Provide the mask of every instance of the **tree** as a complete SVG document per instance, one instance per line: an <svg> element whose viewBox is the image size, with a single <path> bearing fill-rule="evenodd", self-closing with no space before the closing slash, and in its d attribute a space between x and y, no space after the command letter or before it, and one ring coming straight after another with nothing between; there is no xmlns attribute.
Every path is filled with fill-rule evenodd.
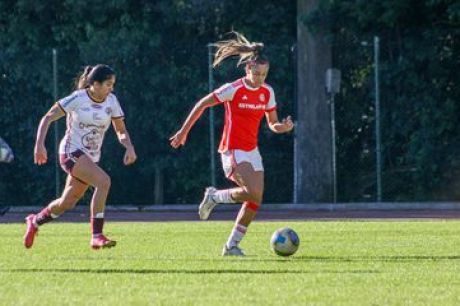
<svg viewBox="0 0 460 306"><path fill-rule="evenodd" d="M297 150L297 185L296 189L298 201L302 203L332 201L332 172L331 135L330 114L326 96L324 82L326 70L331 67L331 47L323 30L311 30L305 24L302 18L298 18L297 61L297 125L296 130ZM319 1L315 0L304 1L300 0L297 3L299 17L303 17L319 8Z"/></svg>

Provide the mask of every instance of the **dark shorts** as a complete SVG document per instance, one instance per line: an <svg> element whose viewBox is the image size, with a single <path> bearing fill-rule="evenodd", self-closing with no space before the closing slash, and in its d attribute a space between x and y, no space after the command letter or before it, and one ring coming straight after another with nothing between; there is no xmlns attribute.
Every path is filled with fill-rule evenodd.
<svg viewBox="0 0 460 306"><path fill-rule="evenodd" d="M68 154L60 154L59 157L61 167L64 171L70 175L72 175L72 171L78 158L84 154L84 152L80 150L77 150L73 152Z"/></svg>

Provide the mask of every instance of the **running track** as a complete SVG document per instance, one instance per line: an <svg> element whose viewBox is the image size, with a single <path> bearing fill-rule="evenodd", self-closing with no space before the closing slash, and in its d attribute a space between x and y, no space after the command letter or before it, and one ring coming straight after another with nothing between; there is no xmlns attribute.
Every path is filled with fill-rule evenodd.
<svg viewBox="0 0 460 306"><path fill-rule="evenodd" d="M261 210L255 219L260 221L293 220L330 220L353 219L375 220L382 219L460 219L460 210L380 210L312 211L292 210L274 211L272 210L266 211ZM189 211L151 211L147 212L131 211L108 211L106 214L106 221L146 222L185 221L199 221L197 212ZM58 220L61 222L88 222L89 218L89 212L80 211L72 211L65 214ZM226 220L230 221L234 220L238 212L238 206L233 210L225 210L221 211L217 208L211 215L209 220L214 221ZM29 213L25 212L8 212L0 218L0 223L13 223L24 222L24 218Z"/></svg>

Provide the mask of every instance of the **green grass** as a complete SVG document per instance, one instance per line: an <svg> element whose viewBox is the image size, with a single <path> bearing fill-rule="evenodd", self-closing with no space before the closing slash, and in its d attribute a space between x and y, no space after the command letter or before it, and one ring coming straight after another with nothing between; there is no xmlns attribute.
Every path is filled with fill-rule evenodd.
<svg viewBox="0 0 460 306"><path fill-rule="evenodd" d="M107 223L106 233L119 242L115 249L92 251L89 247L89 224L54 223L42 227L33 249L27 250L22 247L23 224L0 224L0 305L72 304L111 305L129 304L190 305L460 305L460 221L361 222L357 221L317 222L254 222L242 244L248 256L244 258L224 258L220 256L221 249L232 226L232 222ZM277 257L269 248L269 240L274 229L288 225L298 232L301 240L299 251L290 258Z"/></svg>

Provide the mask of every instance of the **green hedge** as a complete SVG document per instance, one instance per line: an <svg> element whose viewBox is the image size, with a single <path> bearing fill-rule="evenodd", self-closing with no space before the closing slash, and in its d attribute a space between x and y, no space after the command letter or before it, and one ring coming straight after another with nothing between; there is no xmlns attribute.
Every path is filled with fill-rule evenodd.
<svg viewBox="0 0 460 306"><path fill-rule="evenodd" d="M320 9L303 18L313 31L319 27L329 28L328 37L333 46L333 60L336 67L342 70L343 80L341 93L336 100L337 110L339 201L371 201L375 199L375 134L373 60L373 36L380 37L381 124L383 167L383 200L391 201L457 200L460 196L459 180L460 168L460 127L458 123L460 112L460 2L453 0L357 0L353 1L323 1ZM369 44L363 47L364 40Z"/></svg>
<svg viewBox="0 0 460 306"><path fill-rule="evenodd" d="M233 1L92 1L90 6L84 2L39 0L35 1L0 1L0 134L14 149L17 158L13 164L0 164L0 204L27 205L41 205L54 198L54 136L51 128L47 139L50 161L46 166L38 167L33 164L33 148L36 129L41 117L53 103L52 62L52 48L58 49L59 97L71 93L74 76L87 64L105 63L114 67L117 73L116 93L126 114L126 123L140 158L133 167L122 166L123 151L112 131L108 133L103 149L101 165L112 177L112 189L108 200L110 204L151 204L154 200L154 176L156 168L161 168L164 179L164 203L197 203L205 187L210 184L208 126L207 114L201 119L192 131L187 145L176 152L171 148L168 139L178 128L196 101L208 92L208 43L223 39L221 35L235 29L245 34L250 39L265 42L272 62L271 73L267 80L275 88L281 116L293 112L293 66L290 48L295 41L295 3L279 6L277 2L255 1L238 3ZM263 124L261 139L267 172L265 200L269 202L289 202L292 196L292 167L290 163L292 152L292 135L279 136L269 133ZM216 86L243 75L244 70L235 68L235 62L229 62L215 72ZM216 143L221 132L223 110L217 110ZM227 185L218 159L217 175L220 185ZM59 138L63 135L65 124L61 119ZM275 185L280 178L287 183L280 187ZM59 171L63 181L64 173Z"/></svg>

